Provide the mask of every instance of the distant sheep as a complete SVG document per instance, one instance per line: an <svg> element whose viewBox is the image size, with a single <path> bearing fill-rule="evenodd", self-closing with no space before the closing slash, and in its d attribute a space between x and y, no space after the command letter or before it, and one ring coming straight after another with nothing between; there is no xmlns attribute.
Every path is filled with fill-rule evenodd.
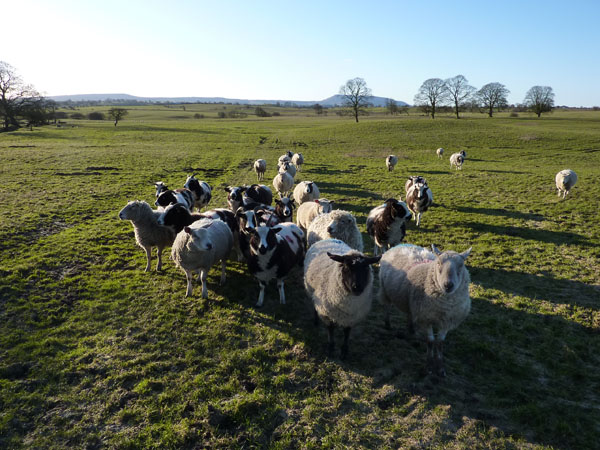
<svg viewBox="0 0 600 450"><path fill-rule="evenodd" d="M172 248L171 257L177 266L185 272L187 282L186 297L192 296L192 284L193 272L197 272L202 284L202 298L208 298L207 279L207 274L209 270L216 262L221 261L221 274L220 285L224 284L226 277L226 259L232 250L233 238L230 228L222 220L202 219L193 223L178 234Z"/></svg>
<svg viewBox="0 0 600 450"><path fill-rule="evenodd" d="M295 186L293 193L293 197L296 202L300 205L306 202L313 201L320 197L320 192L318 187L315 182L309 181L302 181Z"/></svg>
<svg viewBox="0 0 600 450"><path fill-rule="evenodd" d="M283 173L278 173L273 180L273 185L275 189L278 193L281 198L288 195L291 192L294 185L294 177L287 172Z"/></svg>
<svg viewBox="0 0 600 450"><path fill-rule="evenodd" d="M420 224L420 220L423 212L427 211L433 202L433 194L426 181L422 176L411 176L407 181L405 185L406 193L406 203L409 209L413 214L415 218L417 228Z"/></svg>
<svg viewBox="0 0 600 450"><path fill-rule="evenodd" d="M386 252L381 259L379 276L380 282L379 298L386 307L386 327L390 328L389 318L391 306L396 306L407 315L408 330L410 335L416 334L427 337L427 370L441 376L445 376L443 357L443 343L448 332L460 325L468 315L471 305L469 294L470 275L465 266L465 262L470 253L471 249L459 254L453 251L440 252L436 247L432 246L433 252L414 245L399 245Z"/></svg>
<svg viewBox="0 0 600 450"><path fill-rule="evenodd" d="M263 159L259 159L255 161L254 160L253 168L257 175L258 181L263 181L264 179L264 174L266 171L266 166L267 168L266 161Z"/></svg>
<svg viewBox="0 0 600 450"><path fill-rule="evenodd" d="M342 210L334 210L329 213L318 215L311 223L307 231L307 241L308 247L312 246L315 242L325 239L338 239L344 242L352 248L361 252L363 251L363 243L362 236L357 226L355 217L350 212Z"/></svg>
<svg viewBox="0 0 600 450"><path fill-rule="evenodd" d="M301 168L304 163L303 153L295 153L292 157L292 161L291 159L292 164L296 167L298 171L301 171Z"/></svg>
<svg viewBox="0 0 600 450"><path fill-rule="evenodd" d="M297 210L296 223L305 234L306 235L308 228L314 218L321 214L332 212L334 201L330 201L324 198L315 200L303 203L299 206Z"/></svg>
<svg viewBox="0 0 600 450"><path fill-rule="evenodd" d="M464 157L459 153L455 153L451 155L450 160L450 168L455 167L457 171L458 170L461 170L464 162Z"/></svg>
<svg viewBox="0 0 600 450"><path fill-rule="evenodd" d="M569 169L565 169L557 173L555 180L556 186L558 193L559 198L562 192L563 194L563 199L565 199L571 189L576 183L578 179L577 175L574 171Z"/></svg>
<svg viewBox="0 0 600 450"><path fill-rule="evenodd" d="M439 147L436 151L436 155L441 159L443 157L444 149L444 148Z"/></svg>
<svg viewBox="0 0 600 450"><path fill-rule="evenodd" d="M285 161L278 165L278 172L281 173L285 172L289 173L292 177L295 177L297 172L297 168L289 161Z"/></svg>
<svg viewBox="0 0 600 450"><path fill-rule="evenodd" d="M287 151L285 154L280 156L278 160L278 165L280 165L285 161L291 162L292 158L294 154L292 151Z"/></svg>
<svg viewBox="0 0 600 450"><path fill-rule="evenodd" d="M332 356L334 348L334 329L336 325L342 327L344 331L344 341L342 346L341 357L345 359L348 353L348 341L351 328L364 319L370 311L372 302L373 278L371 265L379 261L380 257L368 257L361 253L352 249L342 241L333 239L327 239L315 243L307 252L304 263L304 285L314 309L316 325L319 318L328 326L328 354Z"/></svg>
<svg viewBox="0 0 600 450"><path fill-rule="evenodd" d="M173 230L158 223L161 212L153 210L148 203L141 201L131 201L118 213L120 220L130 220L134 228L136 242L146 253L147 259L146 272L150 271L151 267L151 253L152 247L157 247L157 254L158 260L156 270L159 271L162 269L162 252L164 248L173 244L176 234Z"/></svg>
<svg viewBox="0 0 600 450"><path fill-rule="evenodd" d="M376 256L380 249L382 254L389 248L401 243L405 237L406 231L406 221L410 220L411 214L406 204L393 198L388 198L383 205L372 209L367 217L366 224L367 232L375 242L374 253Z"/></svg>
<svg viewBox="0 0 600 450"><path fill-rule="evenodd" d="M388 170L389 171L393 171L395 167L398 162L398 157L395 155L388 155L386 158L386 166Z"/></svg>

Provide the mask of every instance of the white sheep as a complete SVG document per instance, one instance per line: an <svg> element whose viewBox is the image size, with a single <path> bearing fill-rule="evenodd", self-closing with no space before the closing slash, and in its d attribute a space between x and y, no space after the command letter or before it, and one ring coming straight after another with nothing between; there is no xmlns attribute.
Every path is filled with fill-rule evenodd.
<svg viewBox="0 0 600 450"><path fill-rule="evenodd" d="M333 333L336 325L342 327L344 331L344 342L342 346L342 359L346 358L348 351L348 339L351 328L364 319L370 311L372 302L373 278L371 265L379 261L380 257L367 257L363 254L351 248L342 241L334 239L328 239L317 242L308 250L304 262L304 286L311 300L315 315L315 324L321 319L328 328L329 337L328 354L332 355L334 347Z"/></svg>
<svg viewBox="0 0 600 450"><path fill-rule="evenodd" d="M216 262L221 261L222 270L220 284L224 284L226 277L226 259L233 247L233 236L228 225L220 220L202 219L194 222L177 235L172 248L171 257L177 266L185 272L187 281L186 297L192 295L192 282L193 272L198 272L198 278L202 283L202 298L208 298L207 279L207 274L209 270Z"/></svg>
<svg viewBox="0 0 600 450"><path fill-rule="evenodd" d="M299 228L306 234L308 228L314 218L321 214L332 212L334 201L323 198L303 203L298 207L297 212L296 222Z"/></svg>
<svg viewBox="0 0 600 450"><path fill-rule="evenodd" d="M309 247L318 241L331 238L340 240L344 242L352 248L359 251L363 252L363 243L362 236L357 226L355 217L350 212L342 210L335 210L328 213L319 215L313 219L307 231L307 243Z"/></svg>
<svg viewBox="0 0 600 450"><path fill-rule="evenodd" d="M436 155L441 159L443 157L444 149L444 148L439 147L436 151Z"/></svg>
<svg viewBox="0 0 600 450"><path fill-rule="evenodd" d="M280 165L285 161L291 162L294 153L290 151L287 151L285 154L281 155L278 159L278 165Z"/></svg>
<svg viewBox="0 0 600 450"><path fill-rule="evenodd" d="M395 167L395 166L398 162L398 157L395 155L388 155L386 158L386 166L388 170L389 171L393 171Z"/></svg>
<svg viewBox="0 0 600 450"><path fill-rule="evenodd" d="M459 152L460 154L463 158L463 160L466 160L467 156L467 154L465 150L462 150Z"/></svg>
<svg viewBox="0 0 600 450"><path fill-rule="evenodd" d="M440 252L436 247L432 246L433 252L419 246L402 244L393 248L384 254L380 263L380 284L379 299L386 307L386 327L390 329L389 310L393 304L407 315L407 319L409 334L427 335L427 369L441 376L445 376L443 357L443 343L448 332L462 323L470 311L471 301L469 295L470 276L465 266L465 261L470 253L471 249L459 254L453 251Z"/></svg>
<svg viewBox="0 0 600 450"><path fill-rule="evenodd" d="M313 201L320 197L320 192L318 186L314 182L310 181L302 181L295 186L293 193L293 197L297 204L300 205L306 202Z"/></svg>
<svg viewBox="0 0 600 450"><path fill-rule="evenodd" d="M275 189L279 194L280 198L288 195L292 189L294 185L294 177L287 172L279 173L274 177L273 181L273 185Z"/></svg>
<svg viewBox="0 0 600 450"><path fill-rule="evenodd" d="M298 171L301 171L301 167L304 163L304 159L302 153L295 153L292 157L291 161L293 165L297 168Z"/></svg>
<svg viewBox="0 0 600 450"><path fill-rule="evenodd" d="M130 220L134 228L136 242L146 253L147 259L146 272L150 271L151 267L151 253L152 247L157 247L157 252L158 260L156 270L160 271L162 267L162 252L165 247L172 245L176 235L174 231L168 227L162 226L158 223L158 219L161 215L161 211L156 211L151 208L149 204L143 201L131 201L118 213L120 220Z"/></svg>
<svg viewBox="0 0 600 450"><path fill-rule="evenodd" d="M259 159L253 162L253 168L257 175L258 181L260 181L264 180L264 174L266 171L266 161L263 159Z"/></svg>
<svg viewBox="0 0 600 450"><path fill-rule="evenodd" d="M556 186L558 193L559 198L562 191L564 200L566 197L570 190L576 183L578 179L577 175L574 171L569 169L565 169L557 173L555 180Z"/></svg>
<svg viewBox="0 0 600 450"><path fill-rule="evenodd" d="M295 177L297 172L297 168L289 161L285 161L278 165L278 172L281 173L285 172L289 173L292 177Z"/></svg>
<svg viewBox="0 0 600 450"><path fill-rule="evenodd" d="M450 165L451 169L453 166L457 169L455 170L460 170L462 169L462 165L464 161L464 157L459 153L453 153L450 157Z"/></svg>

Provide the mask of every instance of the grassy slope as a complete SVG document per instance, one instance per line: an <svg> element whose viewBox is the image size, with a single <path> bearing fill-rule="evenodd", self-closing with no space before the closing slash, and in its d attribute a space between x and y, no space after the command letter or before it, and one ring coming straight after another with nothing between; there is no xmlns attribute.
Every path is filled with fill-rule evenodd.
<svg viewBox="0 0 600 450"><path fill-rule="evenodd" d="M0 135L0 193L3 205L0 233L0 447L170 447L219 446L328 447L338 445L358 447L518 448L529 447L583 448L596 446L600 437L599 274L600 117L596 114L557 114L537 120L526 118L463 119L373 118L356 123L336 118L284 117L262 120L173 120L168 109L139 108L116 128L107 122L77 122L77 128L45 128ZM191 299L184 299L185 278L168 260L162 273L142 273L146 257L135 245L130 224L118 221L117 212L130 199L154 200L152 182L160 179L177 188L192 170L214 187L213 206L225 206L224 185L253 182L250 161L263 156L268 162L267 181L273 177L275 160L296 141L307 145L300 147L307 161L300 178L317 181L323 194L356 214L362 230L368 210L390 196L402 195L406 175L426 175L437 205L423 216L421 229L409 228L406 242L459 250L474 246L468 263L472 276L473 311L463 326L449 335L446 353L449 377L441 382L422 375L425 346L406 342L382 328L382 308L376 303L368 320L353 331L348 362L324 357L325 330L311 325L299 270L286 282L287 305L278 305L275 286L268 288L264 309L255 310L258 288L241 263L229 264L227 285L218 287L218 270L209 275L210 301L200 300L198 287ZM556 171L569 167L579 173L579 182L566 202L558 200L552 184ZM447 156L462 148L469 154L462 173L450 170ZM401 156L395 172L385 173L384 157L391 152ZM446 147L446 159L437 161L433 150ZM402 328L405 320L396 313L392 324Z"/></svg>

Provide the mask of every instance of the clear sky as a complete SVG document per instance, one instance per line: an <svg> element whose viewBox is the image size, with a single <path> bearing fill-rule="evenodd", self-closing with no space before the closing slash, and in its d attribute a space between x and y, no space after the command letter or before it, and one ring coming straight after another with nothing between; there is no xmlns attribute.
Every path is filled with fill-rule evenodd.
<svg viewBox="0 0 600 450"><path fill-rule="evenodd" d="M448 78L462 73L476 89L489 82L500 82L510 90L509 103L522 102L527 90L536 84L553 87L556 105L600 106L600 0L483 0L479 1L407 0L388 1L286 0L20 0L2 2L0 59L12 65L21 77L45 95L124 93L140 96L215 96L246 99L321 100L337 93L346 80L362 76L374 94L412 103L419 86L428 78Z"/></svg>

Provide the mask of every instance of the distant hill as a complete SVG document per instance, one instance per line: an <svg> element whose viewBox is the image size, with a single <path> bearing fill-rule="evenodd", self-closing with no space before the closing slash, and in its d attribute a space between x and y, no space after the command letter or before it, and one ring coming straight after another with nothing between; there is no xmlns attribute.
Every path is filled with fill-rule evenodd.
<svg viewBox="0 0 600 450"><path fill-rule="evenodd" d="M285 106L293 106L308 107L317 103L324 107L331 107L340 106L344 103L343 96L339 95L335 95L320 101L267 100L232 99L221 97L141 97L120 93L115 93L111 94L82 94L72 95L50 96L49 99L59 102L65 102L69 101L76 102L108 102L112 101L121 102L144 102L167 103L226 103L248 105L279 104ZM376 107L384 106L389 98L372 96L367 99L369 103ZM396 101L397 106L408 106L408 104L402 101Z"/></svg>

